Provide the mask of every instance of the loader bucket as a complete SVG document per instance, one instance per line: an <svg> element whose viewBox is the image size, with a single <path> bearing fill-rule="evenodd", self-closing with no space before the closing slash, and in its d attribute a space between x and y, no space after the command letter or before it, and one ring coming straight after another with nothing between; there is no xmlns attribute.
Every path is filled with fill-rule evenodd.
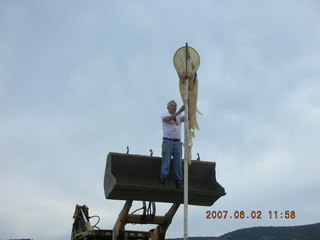
<svg viewBox="0 0 320 240"><path fill-rule="evenodd" d="M183 188L179 189L175 188L173 169L171 169L165 187L160 187L159 182L161 161L161 157L155 157L138 155L114 153L109 153L107 157L104 180L104 190L106 199L123 200L136 200L173 203L183 203ZM193 205L208 206L213 205L215 201L226 194L224 188L216 181L215 170L215 162L193 161L189 168L189 204Z"/></svg>

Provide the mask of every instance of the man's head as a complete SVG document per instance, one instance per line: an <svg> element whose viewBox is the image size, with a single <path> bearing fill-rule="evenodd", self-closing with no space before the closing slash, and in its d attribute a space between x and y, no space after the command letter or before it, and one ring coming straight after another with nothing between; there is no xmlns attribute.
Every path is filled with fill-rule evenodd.
<svg viewBox="0 0 320 240"><path fill-rule="evenodd" d="M172 100L168 102L167 107L169 113L172 114L176 113L177 107L177 105L175 101L173 100Z"/></svg>

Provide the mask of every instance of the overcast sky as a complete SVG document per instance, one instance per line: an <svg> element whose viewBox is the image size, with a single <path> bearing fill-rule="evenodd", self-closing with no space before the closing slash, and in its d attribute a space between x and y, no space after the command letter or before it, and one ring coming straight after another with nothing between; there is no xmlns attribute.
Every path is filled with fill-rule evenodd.
<svg viewBox="0 0 320 240"><path fill-rule="evenodd" d="M130 146L130 153L148 155L150 147L156 156L160 156L162 131L160 118L169 100L174 99L181 105L177 76L172 61L175 51L187 42L200 53L198 108L204 115L197 117L201 130L196 132L193 153L199 152L202 160L216 162L217 179L228 193L211 207L189 206L189 236L217 236L240 228L256 226L291 226L320 222L320 147L320 78L320 2L310 0L256 1L252 0L150 1L143 0L129 1L45 1L39 0L19 1L0 0L0 235L0 239L21 238L56 240L69 239L72 226L75 204L87 204L92 215L100 215L102 221L98 226L103 229L111 229L125 201L105 200L103 188L105 158L109 152L126 152L126 146ZM262 211L264 219L223 219L209 220L205 218L208 210L248 211ZM167 233L167 237L183 237L183 207L180 207ZM296 219L269 219L268 210L283 212L287 210L296 212ZM158 210L165 212L170 204L160 204ZM148 230L153 227L130 226L126 228Z"/></svg>

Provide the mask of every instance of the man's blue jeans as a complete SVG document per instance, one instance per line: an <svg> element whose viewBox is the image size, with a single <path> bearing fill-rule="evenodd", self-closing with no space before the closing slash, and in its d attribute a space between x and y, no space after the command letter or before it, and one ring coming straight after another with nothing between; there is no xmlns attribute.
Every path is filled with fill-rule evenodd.
<svg viewBox="0 0 320 240"><path fill-rule="evenodd" d="M181 141L174 141L163 139L162 146L162 157L161 168L160 179L166 179L169 173L171 159L171 157L173 161L175 180L183 181L182 180L182 160L181 162L182 154L182 145Z"/></svg>

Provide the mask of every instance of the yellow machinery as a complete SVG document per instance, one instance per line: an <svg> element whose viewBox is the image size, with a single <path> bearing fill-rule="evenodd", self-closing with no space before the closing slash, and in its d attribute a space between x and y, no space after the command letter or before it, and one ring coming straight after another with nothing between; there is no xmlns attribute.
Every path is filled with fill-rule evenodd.
<svg viewBox="0 0 320 240"><path fill-rule="evenodd" d="M166 232L180 204L183 203L183 189L179 189L175 188L173 171L171 170L166 183L166 187L159 187L159 178L161 161L160 157L145 156L129 154L109 153L107 159L104 181L104 190L106 199L122 200L126 201L112 230L101 230L96 225L92 226L90 222L90 218L99 216L89 216L89 212L88 207L76 205L71 240L118 240L145 239L160 240L165 239ZM222 196L226 194L224 189L216 180L215 168L216 164L214 162L198 161L193 161L189 168L189 176L188 199L190 205L211 206ZM138 231L126 231L124 226L128 223L141 224L154 224L158 226L148 232ZM164 202L172 204L167 213L163 216L156 216L156 202ZM142 214L129 213L133 201L143 201Z"/></svg>

